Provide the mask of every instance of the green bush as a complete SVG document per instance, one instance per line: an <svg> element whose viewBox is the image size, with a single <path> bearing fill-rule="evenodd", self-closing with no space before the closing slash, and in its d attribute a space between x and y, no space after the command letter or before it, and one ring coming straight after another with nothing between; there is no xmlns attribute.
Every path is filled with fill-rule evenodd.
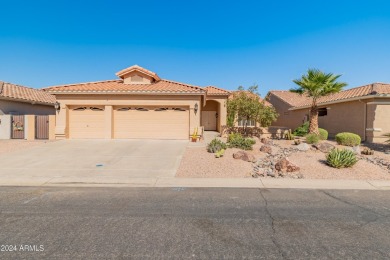
<svg viewBox="0 0 390 260"><path fill-rule="evenodd" d="M341 150L337 149L333 149L333 150L329 152L326 156L326 160L328 165L335 168L343 168L352 167L358 160L354 152L350 150L346 149Z"/></svg>
<svg viewBox="0 0 390 260"><path fill-rule="evenodd" d="M300 136L302 137L306 135L307 133L308 135L309 129L309 123L308 121L306 122L302 125L295 129L293 133L296 136Z"/></svg>
<svg viewBox="0 0 390 260"><path fill-rule="evenodd" d="M319 131L320 139L323 140L327 140L328 138L328 131L324 129L320 128L319 127Z"/></svg>
<svg viewBox="0 0 390 260"><path fill-rule="evenodd" d="M207 151L211 153L215 153L223 149L226 149L227 147L226 143L225 143L220 140L216 138L209 143L207 147Z"/></svg>
<svg viewBox="0 0 390 260"><path fill-rule="evenodd" d="M320 136L315 134L309 134L307 135L306 136L306 142L309 144L315 144L319 142L320 140Z"/></svg>
<svg viewBox="0 0 390 260"><path fill-rule="evenodd" d="M250 138L245 138L239 133L233 133L228 136L228 143L229 147L234 148L239 148L245 150L251 150L254 148L252 147L256 142L254 139Z"/></svg>
<svg viewBox="0 0 390 260"><path fill-rule="evenodd" d="M344 132L336 135L335 138L338 144L344 145L347 146L355 146L360 145L361 141L361 137L353 133Z"/></svg>

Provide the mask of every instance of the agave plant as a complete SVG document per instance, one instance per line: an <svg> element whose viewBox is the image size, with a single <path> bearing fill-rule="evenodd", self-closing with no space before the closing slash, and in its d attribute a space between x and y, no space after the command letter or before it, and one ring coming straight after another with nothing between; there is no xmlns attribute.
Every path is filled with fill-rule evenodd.
<svg viewBox="0 0 390 260"><path fill-rule="evenodd" d="M337 149L334 149L328 153L326 157L327 164L332 167L337 168L345 168L352 167L358 160L354 152L350 150L346 149L341 150Z"/></svg>

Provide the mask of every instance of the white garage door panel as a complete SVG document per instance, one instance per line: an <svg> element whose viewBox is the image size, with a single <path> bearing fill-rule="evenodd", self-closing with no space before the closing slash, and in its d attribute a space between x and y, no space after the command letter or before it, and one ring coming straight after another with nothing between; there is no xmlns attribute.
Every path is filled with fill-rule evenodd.
<svg viewBox="0 0 390 260"><path fill-rule="evenodd" d="M74 139L97 139L104 138L105 120L104 111L96 111L87 109L85 110L69 110L69 138Z"/></svg>
<svg viewBox="0 0 390 260"><path fill-rule="evenodd" d="M134 110L122 111L114 110L114 138L122 139L131 138L143 138L166 139L188 139L189 135L189 112L187 108L185 111L177 111L170 109L163 111L154 111L155 107L149 107L147 111L140 111Z"/></svg>

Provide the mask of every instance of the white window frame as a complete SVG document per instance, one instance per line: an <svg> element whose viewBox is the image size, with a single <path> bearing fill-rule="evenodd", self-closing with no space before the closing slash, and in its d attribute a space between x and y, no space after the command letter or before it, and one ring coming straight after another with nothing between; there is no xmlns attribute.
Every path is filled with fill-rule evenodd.
<svg viewBox="0 0 390 260"><path fill-rule="evenodd" d="M247 122L247 125L245 126L250 127L256 127L256 123L255 120L247 120L243 118L240 119L240 117L238 121L238 126L240 127L244 127L246 122Z"/></svg>

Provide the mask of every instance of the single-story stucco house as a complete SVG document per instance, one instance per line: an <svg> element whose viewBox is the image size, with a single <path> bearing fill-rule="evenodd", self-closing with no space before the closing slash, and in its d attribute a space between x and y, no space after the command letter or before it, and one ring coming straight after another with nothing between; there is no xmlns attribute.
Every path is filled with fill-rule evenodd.
<svg viewBox="0 0 390 260"><path fill-rule="evenodd" d="M386 133L390 133L390 84L382 83L374 83L342 91L338 93L323 97L318 100L319 116L319 127L326 129L329 133L330 137L334 137L337 133L344 132L351 132L359 135L363 141L372 142L382 142L386 140L382 135ZM311 99L307 97L288 91L271 91L267 94L266 98L275 108L279 114L279 118L272 124L275 126L284 126L292 129L296 128L309 119L309 111L311 104Z"/></svg>
<svg viewBox="0 0 390 260"><path fill-rule="evenodd" d="M55 97L46 92L40 90L0 81L0 139L49 139L49 130L50 120L53 130L54 128L54 119L55 111L54 107L55 101Z"/></svg>
<svg viewBox="0 0 390 260"><path fill-rule="evenodd" d="M188 139L195 129L201 126L206 130L221 131L221 126L226 124L226 100L231 92L211 86L204 88L174 81L162 79L155 73L139 66L135 65L115 73L120 79L48 87L43 90L55 95L59 106L57 111L55 135L56 139L78 139L82 138L103 139L121 139L140 138L163 139Z"/></svg>

